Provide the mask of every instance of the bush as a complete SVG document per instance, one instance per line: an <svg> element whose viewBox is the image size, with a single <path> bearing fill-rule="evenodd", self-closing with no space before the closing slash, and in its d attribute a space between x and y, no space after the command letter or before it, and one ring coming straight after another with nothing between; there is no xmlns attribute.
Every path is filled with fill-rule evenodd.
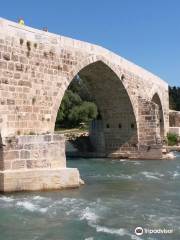
<svg viewBox="0 0 180 240"><path fill-rule="evenodd" d="M56 123L57 125L61 123L62 125L66 125L68 118L68 116L70 112L73 107L78 106L82 103L82 101L80 97L80 96L75 93L74 94L71 90L67 90L64 96L60 107L57 115Z"/></svg>
<svg viewBox="0 0 180 240"><path fill-rule="evenodd" d="M168 145L173 146L173 145L177 145L178 143L178 135L174 133L168 133L167 136L167 141Z"/></svg>
<svg viewBox="0 0 180 240"><path fill-rule="evenodd" d="M71 126L78 126L81 124L79 123L84 123L88 124L89 121L96 118L98 113L97 108L95 104L91 102L86 102L85 100L80 106L76 106L72 108L68 116L68 120Z"/></svg>

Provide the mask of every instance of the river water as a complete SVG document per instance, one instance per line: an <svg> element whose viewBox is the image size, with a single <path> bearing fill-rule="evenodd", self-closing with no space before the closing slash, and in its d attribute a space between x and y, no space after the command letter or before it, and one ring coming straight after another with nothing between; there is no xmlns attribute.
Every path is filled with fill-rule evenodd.
<svg viewBox="0 0 180 240"><path fill-rule="evenodd" d="M175 160L136 161L105 159L68 159L68 167L77 167L86 183L85 185L78 189L60 191L46 192L20 193L4 195L0 195L0 240L111 240L122 239L122 240L159 239L180 240L180 154ZM158 233L145 233L140 236L136 236L134 230L137 226L151 230L161 229L170 231L171 233L162 234Z"/></svg>

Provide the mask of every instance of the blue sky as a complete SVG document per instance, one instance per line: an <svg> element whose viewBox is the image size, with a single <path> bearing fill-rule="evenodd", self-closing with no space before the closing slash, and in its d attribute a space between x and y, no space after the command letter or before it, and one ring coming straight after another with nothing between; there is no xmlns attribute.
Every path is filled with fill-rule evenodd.
<svg viewBox="0 0 180 240"><path fill-rule="evenodd" d="M50 32L52 32L101 45L115 52L125 58L147 69L156 74L165 80L171 85L180 86L180 0L50 0L22 0L15 0L13 1L1 1L0 12L0 16L17 22L18 17L23 17L25 21L26 25L36 28L40 28L47 26Z"/></svg>

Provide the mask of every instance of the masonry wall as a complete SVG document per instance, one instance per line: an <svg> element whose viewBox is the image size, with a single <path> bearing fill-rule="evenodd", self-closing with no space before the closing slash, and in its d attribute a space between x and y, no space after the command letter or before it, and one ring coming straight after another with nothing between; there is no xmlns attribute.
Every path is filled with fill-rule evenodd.
<svg viewBox="0 0 180 240"><path fill-rule="evenodd" d="M95 149L96 149L97 155L102 152L104 152L106 156L111 157L115 157L119 158L120 157L134 159L162 159L162 141L160 133L160 127L159 106L153 102L149 102L139 97L139 141L137 142L131 141L127 141L123 143L117 141L117 145L110 141L111 149L105 147L106 141L105 134L102 121L100 120L93 121L91 126L90 133L90 138ZM133 130L136 131L136 129ZM118 148L117 146L118 143Z"/></svg>
<svg viewBox="0 0 180 240"><path fill-rule="evenodd" d="M73 168L66 168L65 147L64 135L50 134L46 135L40 135L8 137L4 139L4 143L0 150L0 191L8 192L11 191L36 190L59 189L73 187L78 187L80 179L78 170Z"/></svg>
<svg viewBox="0 0 180 240"><path fill-rule="evenodd" d="M178 111L170 110L169 117L169 126L170 124L169 131L170 133L174 133L178 135L179 137L180 135L180 112Z"/></svg>
<svg viewBox="0 0 180 240"><path fill-rule="evenodd" d="M64 148L65 150L65 141L63 135L53 134L48 134L44 135L24 135L11 137L7 137L4 139L3 146L1 149L0 170L34 169L35 168L65 168L66 166L65 153Z"/></svg>
<svg viewBox="0 0 180 240"><path fill-rule="evenodd" d="M169 114L169 123L170 127L180 127L180 112L179 111L175 111L171 110Z"/></svg>
<svg viewBox="0 0 180 240"><path fill-rule="evenodd" d="M96 152L101 153L105 153L105 140L104 136L103 125L102 120L93 120L91 123L89 133L90 140L92 144L93 145Z"/></svg>

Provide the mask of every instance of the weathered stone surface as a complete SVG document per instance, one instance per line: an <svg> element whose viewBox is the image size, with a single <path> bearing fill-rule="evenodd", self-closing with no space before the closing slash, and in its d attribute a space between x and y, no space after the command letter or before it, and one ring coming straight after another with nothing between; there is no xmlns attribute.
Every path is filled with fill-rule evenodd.
<svg viewBox="0 0 180 240"><path fill-rule="evenodd" d="M25 150L21 150L20 155L20 159L30 159L30 151Z"/></svg>
<svg viewBox="0 0 180 240"><path fill-rule="evenodd" d="M170 110L169 117L170 128L171 127L180 127L180 112L178 111Z"/></svg>
<svg viewBox="0 0 180 240"><path fill-rule="evenodd" d="M169 131L170 133L174 133L178 135L179 137L180 135L180 111L178 111L170 110L169 117L169 125L170 123Z"/></svg>
<svg viewBox="0 0 180 240"><path fill-rule="evenodd" d="M59 168L54 169L34 169L22 171L23 170L16 170L0 171L0 191L8 192L17 191L28 191L26 190L33 191L42 190L57 189L72 188L79 187L80 185L80 179L78 170L74 168Z"/></svg>
<svg viewBox="0 0 180 240"><path fill-rule="evenodd" d="M26 165L26 161L24 160L19 160L17 161L13 161L12 164L12 169L18 169L25 168L26 167L25 163Z"/></svg>
<svg viewBox="0 0 180 240"><path fill-rule="evenodd" d="M27 168L47 168L51 167L51 164L49 160L47 159L45 160L28 160L27 163Z"/></svg>
<svg viewBox="0 0 180 240"><path fill-rule="evenodd" d="M60 136L51 134L46 135L22 135L14 137L10 137L6 138L4 142L8 144L1 148L0 149L0 191L10 191L33 190L58 189L72 187L77 187L80 185L79 180L79 173L77 169L67 169L66 166L65 150L65 146L64 135Z"/></svg>
<svg viewBox="0 0 180 240"><path fill-rule="evenodd" d="M179 136L180 136L180 127L170 127L169 130L170 133L173 133Z"/></svg>
<svg viewBox="0 0 180 240"><path fill-rule="evenodd" d="M65 149L65 144L64 135L59 136L59 138L57 134L45 134L43 135L22 135L14 137L8 137L5 141L6 145L1 149L1 159L2 163L4 162L13 161L12 165L6 165L6 169L11 169L15 168L18 169L18 163L21 169L23 164L25 168L61 168L66 168Z"/></svg>
<svg viewBox="0 0 180 240"><path fill-rule="evenodd" d="M8 53L4 53L3 58L8 61L10 60L10 54Z"/></svg>
<svg viewBox="0 0 180 240"><path fill-rule="evenodd" d="M20 159L19 158L19 151L14 150L16 151L10 150L9 151L5 151L3 154L3 159L8 160Z"/></svg>

